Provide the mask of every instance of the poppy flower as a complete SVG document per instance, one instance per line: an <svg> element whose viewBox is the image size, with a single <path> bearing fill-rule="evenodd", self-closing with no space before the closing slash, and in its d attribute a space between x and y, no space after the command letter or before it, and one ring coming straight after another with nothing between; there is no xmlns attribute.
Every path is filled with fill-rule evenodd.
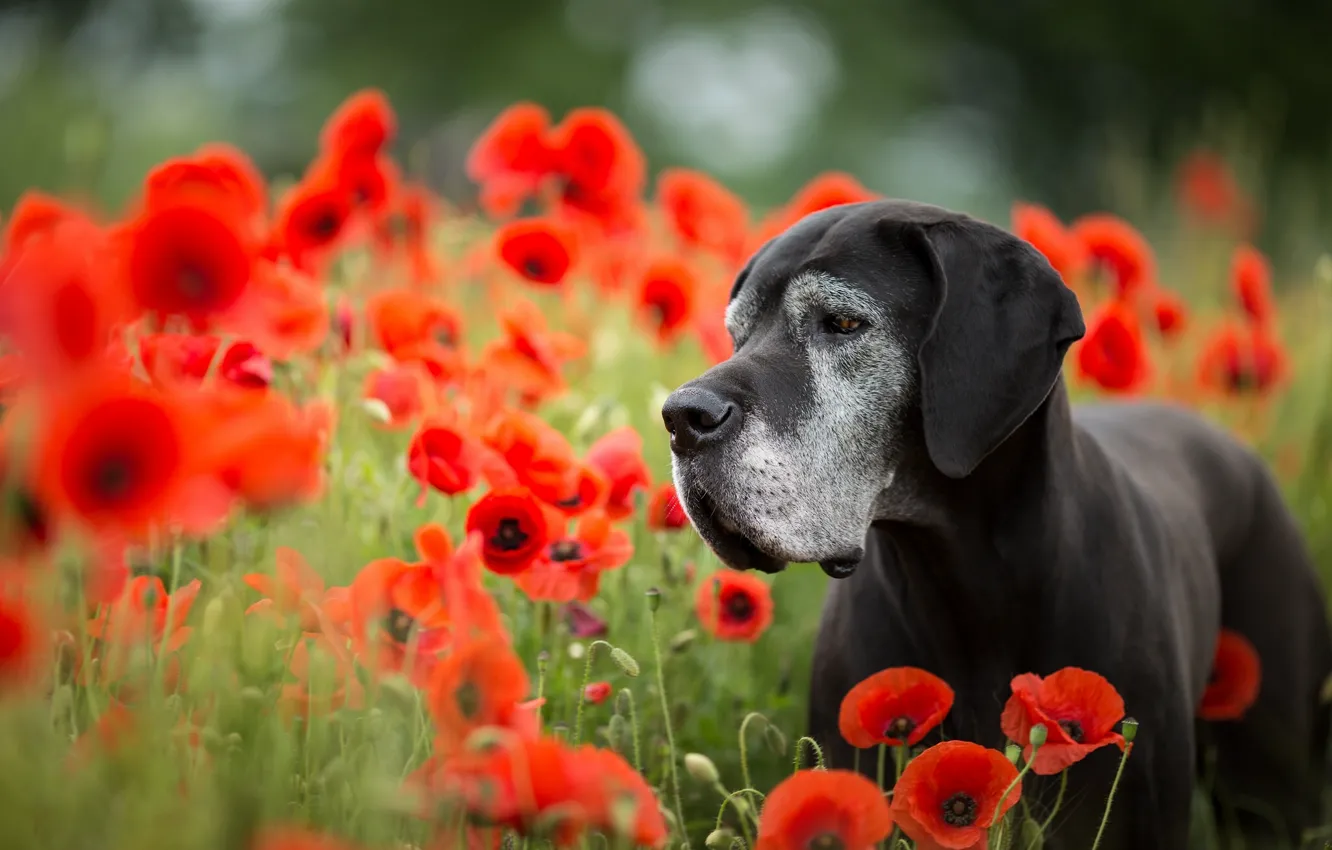
<svg viewBox="0 0 1332 850"><path fill-rule="evenodd" d="M1036 248L1059 274L1066 284L1075 285L1085 269L1088 260L1083 243L1072 235L1068 229L1045 207L1030 203L1018 202L1013 205L1011 213L1013 234Z"/></svg>
<svg viewBox="0 0 1332 850"><path fill-rule="evenodd" d="M773 603L768 585L756 576L723 568L709 576L698 585L695 601L696 613L703 627L720 640L754 642L771 625L773 614Z"/></svg>
<svg viewBox="0 0 1332 850"><path fill-rule="evenodd" d="M435 723L439 741L448 742L444 752L451 752L462 746L472 732L482 727L511 728L535 736L534 716L520 706L530 691L530 680L521 661L507 642L495 636L483 635L455 646L437 666L427 687L427 704Z"/></svg>
<svg viewBox="0 0 1332 850"><path fill-rule="evenodd" d="M392 429L409 427L425 410L432 395L430 378L424 367L416 363L394 363L384 368L373 370L367 375L363 390L363 399L376 401L383 404L388 417L383 426Z"/></svg>
<svg viewBox="0 0 1332 850"><path fill-rule="evenodd" d="M765 219L760 226L755 240L760 244L784 231L808 215L839 205L876 200L880 195L866 188L853 176L844 172L828 171L817 175L800 188L787 203Z"/></svg>
<svg viewBox="0 0 1332 850"><path fill-rule="evenodd" d="M485 566L493 572L503 575L512 575L528 569L546 545L548 532L546 516L539 501L526 488L506 488L489 492L469 509L466 520L467 533L479 532L483 540L482 558Z"/></svg>
<svg viewBox="0 0 1332 850"><path fill-rule="evenodd" d="M669 257L660 257L647 265L637 291L637 305L640 313L655 332L660 343L666 344L672 341L688 328L693 317L694 302L699 283L692 269L681 258Z"/></svg>
<svg viewBox="0 0 1332 850"><path fill-rule="evenodd" d="M62 224L73 224L87 232L98 229L87 214L64 201L37 190L28 190L21 195L15 204L5 225L3 240L4 253L13 253L23 246L29 238L39 234L50 233Z"/></svg>
<svg viewBox="0 0 1332 850"><path fill-rule="evenodd" d="M515 220L499 228L495 235L496 254L501 262L528 281L545 286L557 286L564 281L576 262L575 246L572 235L566 228L551 219L543 218Z"/></svg>
<svg viewBox="0 0 1332 850"><path fill-rule="evenodd" d="M1198 381L1203 387L1235 396L1253 393L1262 395L1271 391L1285 378L1287 369L1287 356L1280 344L1263 329L1227 324L1216 328L1204 342L1198 361Z"/></svg>
<svg viewBox="0 0 1332 850"><path fill-rule="evenodd" d="M780 782L764 800L759 825L756 850L815 850L819 848L840 848L844 850L870 850L889 836L894 826L893 815L881 789L871 780L857 773L843 770L800 770Z"/></svg>
<svg viewBox="0 0 1332 850"><path fill-rule="evenodd" d="M695 311L694 333L710 364L716 365L730 358L734 352L734 342L724 323L726 298L723 293L721 297L704 295Z"/></svg>
<svg viewBox="0 0 1332 850"><path fill-rule="evenodd" d="M689 526L689 521L672 483L667 482L660 485L654 492L648 506L647 515L647 524L650 529L662 531L678 530Z"/></svg>
<svg viewBox="0 0 1332 850"><path fill-rule="evenodd" d="M324 293L316 279L291 267L262 261L257 267L242 309L227 319L226 327L236 335L244 337L270 357L287 361L296 355L315 352L327 339L331 323Z"/></svg>
<svg viewBox="0 0 1332 850"><path fill-rule="evenodd" d="M1112 729L1125 715L1123 700L1113 686L1100 675L1077 668L1064 668L1045 678L1028 673L1015 677L1011 683L1013 693L1006 705L1001 718L1002 730L1011 741L1024 745L1024 758L1033 758L1029 738L1032 726L1043 724L1047 731L1047 742L1036 751L1032 772L1041 775L1057 774L1095 750L1111 744L1123 747L1124 738Z"/></svg>
<svg viewBox="0 0 1332 850"><path fill-rule="evenodd" d="M321 131L320 142L323 150L344 155L377 156L396 134L396 117L384 93L376 89L363 89L353 94L340 104L326 121Z"/></svg>
<svg viewBox="0 0 1332 850"><path fill-rule="evenodd" d="M345 706L356 708L364 707L365 691L356 672L354 661L343 640L335 634L331 636L320 630L317 623L315 631L306 631L291 650L287 663L287 670L295 681L282 685L280 698L287 715L309 716L316 711L323 713L339 710ZM319 618L323 613L312 609Z"/></svg>
<svg viewBox="0 0 1332 850"><path fill-rule="evenodd" d="M372 339L387 353L396 356L405 349L428 342L451 348L459 345L462 340L462 320L460 314L448 304L419 290L410 288L396 288L378 291L366 302L366 318Z"/></svg>
<svg viewBox="0 0 1332 850"><path fill-rule="evenodd" d="M575 483L568 496L554 502L554 507L568 516L578 516L602 507L609 491L609 482L599 470L585 463L578 465Z"/></svg>
<svg viewBox="0 0 1332 850"><path fill-rule="evenodd" d="M602 108L588 107L571 110L550 134L550 146L556 170L564 180L562 200L567 207L604 219L616 218L640 195L646 180L646 159L629 132L614 114Z"/></svg>
<svg viewBox="0 0 1332 850"><path fill-rule="evenodd" d="M240 302L254 275L259 249L250 231L231 204L193 193L183 193L147 208L124 227L122 273L125 289L141 309L162 318L175 315L185 316L196 329L203 329Z"/></svg>
<svg viewBox="0 0 1332 850"><path fill-rule="evenodd" d="M352 199L335 180L305 180L288 191L279 206L273 239L276 246L298 270L309 273L318 272L324 259L337 249L352 212Z"/></svg>
<svg viewBox="0 0 1332 850"><path fill-rule="evenodd" d="M356 576L349 588L349 620L353 644L362 663L378 672L402 672L421 687L428 680L443 651L448 647L453 636L449 603L431 566L425 563L410 563L394 558L381 558L367 564Z"/></svg>
<svg viewBox="0 0 1332 850"><path fill-rule="evenodd" d="M263 219L267 205L268 191L262 176L251 160L239 149L224 143L209 143L190 156L170 159L151 169L144 182L144 203L148 206L173 199L183 193L194 192L233 204L244 220L255 223Z"/></svg>
<svg viewBox="0 0 1332 850"><path fill-rule="evenodd" d="M1177 201L1188 216L1199 222L1209 224L1231 224L1246 228L1250 225L1251 212L1248 201L1228 165L1221 157L1212 151L1196 150L1188 155L1180 165L1176 177Z"/></svg>
<svg viewBox="0 0 1332 850"><path fill-rule="evenodd" d="M496 218L505 218L514 214L525 199L536 192L543 179L550 175L554 167L554 157L548 143L551 116L539 105L523 102L506 107L477 139L467 156L465 170L468 177L482 186L481 203L484 212Z"/></svg>
<svg viewBox="0 0 1332 850"><path fill-rule="evenodd" d="M1018 802L1021 792L1017 768L1001 753L970 742L948 741L933 746L908 762L894 789L892 811L898 827L920 847L939 847L954 850L984 846L988 829L1001 820L1010 808ZM1004 796L1011 784L1012 790Z"/></svg>
<svg viewBox="0 0 1332 850"><path fill-rule="evenodd" d="M155 653L159 648L166 653L174 653L186 644L193 631L191 627L184 625L201 588L201 583L197 578L168 595L162 581L156 577L138 576L130 580L116 601L100 608L96 617L86 624L87 634L99 642L100 665L96 669L103 682L117 682L125 678L136 658L134 650L147 646Z"/></svg>
<svg viewBox="0 0 1332 850"><path fill-rule="evenodd" d="M98 369L64 390L46 409L36 453L36 499L55 514L71 516L93 527L118 529L133 535L146 532L153 524L184 520L192 513L191 487L201 470L196 458L192 420L182 403L117 371Z"/></svg>
<svg viewBox="0 0 1332 850"><path fill-rule="evenodd" d="M434 783L443 798L459 800L475 818L512 828L526 836L539 830L560 847L572 846L589 830L597 830L642 847L661 848L669 835L655 795L645 779L616 753L587 745L574 749L553 738L506 740L480 751L460 753L443 762Z"/></svg>
<svg viewBox="0 0 1332 850"><path fill-rule="evenodd" d="M585 700L590 703L596 705L604 703L613 694L613 689L609 682L600 681L590 683L584 688L583 695Z"/></svg>
<svg viewBox="0 0 1332 850"><path fill-rule="evenodd" d="M483 441L502 456L514 472L520 485L528 489L540 500L553 505L570 498L580 483L580 465L565 435L534 414L518 410L505 410L494 417L482 434Z"/></svg>
<svg viewBox="0 0 1332 850"><path fill-rule="evenodd" d="M1275 306L1271 289L1271 268L1265 256L1251 245L1243 244L1235 249L1232 259L1230 274L1232 291L1248 320L1258 326L1267 326L1275 316Z"/></svg>
<svg viewBox="0 0 1332 850"><path fill-rule="evenodd" d="M223 341L217 337L180 334L150 334L139 337L140 359L151 380L161 388L197 387L213 369L217 378L243 389L266 389L272 381L273 369L271 361L251 343L243 341L230 342L219 358L218 351Z"/></svg>
<svg viewBox="0 0 1332 850"><path fill-rule="evenodd" d="M926 671L912 667L888 668L865 679L850 690L842 700L839 717L839 728L844 740L858 748L866 748L881 744L914 746L939 724L952 707L954 696L952 689L942 680Z"/></svg>
<svg viewBox="0 0 1332 850"><path fill-rule="evenodd" d="M1239 633L1229 629L1222 629L1218 638L1212 670L1197 713L1201 719L1211 721L1239 720L1258 698L1261 682L1261 663L1257 651L1249 640Z"/></svg>
<svg viewBox="0 0 1332 850"><path fill-rule="evenodd" d="M1151 248L1139 231L1122 219L1109 214L1093 214L1080 218L1072 224L1071 233L1081 244L1092 264L1104 270L1113 284L1115 297L1124 298L1142 287L1151 284L1155 281L1155 260Z"/></svg>
<svg viewBox="0 0 1332 850"><path fill-rule="evenodd" d="M566 388L563 370L566 364L585 355L587 347L586 342L576 336L548 329L545 316L537 306L526 300L519 300L499 315L504 336L487 344L479 358L484 380L538 400L555 396Z"/></svg>
<svg viewBox="0 0 1332 850"><path fill-rule="evenodd" d="M625 565L633 555L633 545L628 533L614 527L602 512L583 514L573 536L562 536L549 542L527 570L514 577L517 584L530 599L558 602L589 601L597 594L602 573Z"/></svg>
<svg viewBox="0 0 1332 850"><path fill-rule="evenodd" d="M1151 375L1146 347L1136 315L1123 302L1111 300L1099 307L1087 320L1088 331L1077 347L1077 366L1080 376L1095 383L1104 389L1119 393L1131 393L1141 389Z"/></svg>
<svg viewBox="0 0 1332 850"><path fill-rule="evenodd" d="M422 494L418 504L424 504L425 491L433 489L450 496L465 492L473 487L484 477L493 486L502 486L515 482L512 472L494 451L458 428L441 424L428 424L421 428L413 438L408 451L408 470L422 485Z"/></svg>
<svg viewBox="0 0 1332 850"><path fill-rule="evenodd" d="M8 592L0 596L0 686L8 693L12 693L15 688L31 681L48 661L44 654L47 647L45 640L46 633L31 603L18 594Z"/></svg>
<svg viewBox="0 0 1332 850"><path fill-rule="evenodd" d="M1151 304L1152 314L1157 330L1163 338L1169 339L1179 336L1186 326L1187 314L1186 306L1182 298L1174 293L1159 288L1153 290Z"/></svg>
<svg viewBox="0 0 1332 850"><path fill-rule="evenodd" d="M646 489L651 486L651 476L642 455L642 438L632 426L623 426L604 435L589 448L585 456L586 463L598 469L609 481L609 490L605 507L606 513L613 519L621 519L630 516L634 509L634 493L640 489Z"/></svg>
<svg viewBox="0 0 1332 850"><path fill-rule="evenodd" d="M666 218L667 225L682 246L711 252L726 261L737 261L744 252L748 228L748 211L741 199L703 172L681 168L671 168L661 172L657 180L657 200Z"/></svg>
<svg viewBox="0 0 1332 850"><path fill-rule="evenodd" d="M319 633L320 621L315 609L326 609L331 621L345 620L344 614L349 614L349 599L347 588L327 588L322 576L309 565L299 551L283 546L275 551L276 575L264 573L247 573L242 577L245 583L265 597L267 604L263 601L251 606L247 613L271 607L279 614L296 614L303 630L308 633Z"/></svg>

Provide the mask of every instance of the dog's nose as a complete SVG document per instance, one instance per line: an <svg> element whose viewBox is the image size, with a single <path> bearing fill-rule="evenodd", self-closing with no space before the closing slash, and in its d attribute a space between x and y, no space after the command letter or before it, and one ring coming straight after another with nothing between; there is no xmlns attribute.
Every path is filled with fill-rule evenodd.
<svg viewBox="0 0 1332 850"><path fill-rule="evenodd" d="M742 414L738 405L705 388L695 386L681 388L669 396L662 408L663 420L670 436L672 450L678 454L690 454L707 446L723 442L739 430Z"/></svg>

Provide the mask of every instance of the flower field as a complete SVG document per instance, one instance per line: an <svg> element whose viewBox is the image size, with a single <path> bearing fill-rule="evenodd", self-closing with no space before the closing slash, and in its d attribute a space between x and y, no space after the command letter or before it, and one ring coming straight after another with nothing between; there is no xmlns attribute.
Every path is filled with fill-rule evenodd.
<svg viewBox="0 0 1332 850"><path fill-rule="evenodd" d="M946 717L954 694L929 672L899 667L864 681L844 701L841 728L881 781L823 767L818 746L802 736L811 648L825 576L798 566L775 578L720 569L675 500L659 408L668 391L731 353L721 319L732 278L754 249L810 211L877 197L848 174L820 174L779 209L758 213L707 175L679 168L651 175L630 133L611 113L590 107L554 117L532 103L509 107L474 144L466 166L480 193L476 210L434 195L395 161L392 105L373 90L355 93L328 119L307 172L284 182L261 175L241 150L217 143L159 165L126 209L107 210L33 189L0 219L0 427L4 498L0 527L0 826L4 847L283 850L682 846L765 850L1035 846L1056 812L1032 812L1020 794L1026 773L1058 775L1101 746L1130 757L1136 725L1112 683L1080 669L1016 677L1003 721L1008 753L963 741L917 746ZM1093 213L1066 224L1035 203L1015 203L1010 227L1041 250L1081 298L1089 332L1065 361L1076 396L1167 396L1205 410L1263 451L1280 475L1321 566L1332 562L1325 482L1332 444L1326 388L1332 259L1275 293L1269 261L1249 241L1258 213L1220 160L1201 152L1180 167L1173 223L1154 241L1117 216ZM1201 718L1224 724L1252 703L1262 673L1242 634L1224 634ZM1210 846L1211 817L1200 814L1200 846Z"/></svg>

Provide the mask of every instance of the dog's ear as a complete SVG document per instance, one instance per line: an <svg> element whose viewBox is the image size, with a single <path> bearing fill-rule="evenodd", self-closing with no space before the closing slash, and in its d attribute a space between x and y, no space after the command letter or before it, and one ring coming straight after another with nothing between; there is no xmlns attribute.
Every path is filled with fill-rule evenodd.
<svg viewBox="0 0 1332 850"><path fill-rule="evenodd" d="M1057 382L1067 348L1085 334L1085 327L1078 301L1046 259L1029 244L992 225L968 218L907 225L909 241L914 241L933 278L936 299L933 318L918 355L924 431L930 459L941 472L952 478L964 478L1033 414Z"/></svg>

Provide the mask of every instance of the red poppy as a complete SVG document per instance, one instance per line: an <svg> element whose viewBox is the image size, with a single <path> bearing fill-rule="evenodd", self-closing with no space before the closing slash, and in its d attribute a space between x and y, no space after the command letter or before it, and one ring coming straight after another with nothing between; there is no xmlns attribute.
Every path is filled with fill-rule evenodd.
<svg viewBox="0 0 1332 850"><path fill-rule="evenodd" d="M597 705L604 703L613 694L613 689L609 682L601 681L597 681L588 684L584 689L584 698L587 702Z"/></svg>
<svg viewBox="0 0 1332 850"><path fill-rule="evenodd" d="M262 176L251 160L239 149L224 143L212 143L201 147L194 155L167 160L150 171L144 182L144 203L149 206L171 201L182 193L194 192L234 204L245 222L261 222L267 207L268 191Z"/></svg>
<svg viewBox="0 0 1332 850"><path fill-rule="evenodd" d="M1115 688L1100 675L1070 666L1044 678L1029 673L1015 677L1011 684L1013 693L1005 707L1001 720L1003 731L1010 740L1024 746L1024 758L1033 758L1029 738L1033 726L1043 724L1047 731L1047 742L1037 750L1031 771L1041 775L1057 774L1099 748L1113 744L1124 747L1124 738L1113 729L1124 716L1124 703Z"/></svg>
<svg viewBox="0 0 1332 850"><path fill-rule="evenodd" d="M1084 246L1048 209L1040 205L1018 202L1013 205L1011 214L1014 234L1032 245L1042 253L1067 284L1075 285L1084 271L1088 260Z"/></svg>
<svg viewBox="0 0 1332 850"><path fill-rule="evenodd" d="M211 369L217 378L244 389L266 389L271 382L273 371L272 362L247 341L230 342L219 358L217 352L223 341L217 337L180 334L149 334L139 337L140 359L151 380L165 389L199 386Z"/></svg>
<svg viewBox="0 0 1332 850"><path fill-rule="evenodd" d="M1271 289L1271 268L1265 256L1251 245L1243 244L1235 249L1232 259L1230 274L1232 291L1243 311L1251 322L1259 326L1267 326L1275 316L1275 305Z"/></svg>
<svg viewBox="0 0 1332 850"><path fill-rule="evenodd" d="M427 687L427 703L437 729L437 745L444 744L443 753L453 752L462 746L473 731L483 727L497 727L513 729L528 737L536 737L535 714L521 704L530 691L530 681L521 661L506 641L489 635L465 641L452 649L436 668Z"/></svg>
<svg viewBox="0 0 1332 850"><path fill-rule="evenodd" d="M580 485L580 466L572 448L563 434L536 415L518 410L506 410L496 416L482 435L484 442L500 454L513 470L519 484L528 489L540 500L554 506L570 498Z"/></svg>
<svg viewBox="0 0 1332 850"><path fill-rule="evenodd" d="M479 137L469 152L465 167L468 177L482 186L481 205L488 214L499 219L513 215L525 199L536 192L542 180L552 172L555 159L546 139L550 128L550 117L545 109L533 103L517 103L505 109Z"/></svg>
<svg viewBox="0 0 1332 850"><path fill-rule="evenodd" d="M13 693L15 689L29 682L39 675L48 659L44 656L46 631L43 627L31 602L23 598L20 594L11 591L0 594L0 685L6 693Z"/></svg>
<svg viewBox="0 0 1332 850"><path fill-rule="evenodd" d="M761 243L777 235L808 215L839 205L876 200L880 195L866 188L852 175L842 172L831 171L819 174L803 185L784 206L766 218L758 230L756 242Z"/></svg>
<svg viewBox="0 0 1332 850"><path fill-rule="evenodd" d="M1198 362L1199 382L1203 387L1231 395L1254 393L1262 395L1272 391L1285 378L1287 370L1287 356L1281 345L1262 328L1227 324L1216 329L1204 343Z"/></svg>
<svg viewBox="0 0 1332 850"><path fill-rule="evenodd" d="M309 273L318 272L322 263L338 246L352 212L352 197L336 182L325 178L305 181L289 190L279 206L273 239L274 244L290 261L296 269Z"/></svg>
<svg viewBox="0 0 1332 850"><path fill-rule="evenodd" d="M147 208L124 227L121 273L126 290L141 309L161 317L184 315L197 330L206 327L241 301L254 277L259 245L233 205L194 193L183 192Z"/></svg>
<svg viewBox="0 0 1332 850"><path fill-rule="evenodd" d="M998 823L1020 798L1021 788L1016 767L1001 753L970 742L948 741L934 746L908 762L894 789L892 811L898 826L923 850L938 848L961 850L984 847L989 828Z"/></svg>
<svg viewBox="0 0 1332 850"><path fill-rule="evenodd" d="M893 828L893 815L881 789L873 782L860 774L843 770L800 770L780 782L764 800L759 826L756 850L814 850L818 848L838 848L842 850L870 850L886 839Z"/></svg>
<svg viewBox="0 0 1332 850"><path fill-rule="evenodd" d="M496 251L500 260L517 274L534 283L549 286L557 286L565 280L576 261L575 248L571 233L555 221L545 218L533 218L510 222L499 229L495 236Z"/></svg>
<svg viewBox="0 0 1332 850"><path fill-rule="evenodd" d="M524 299L518 301L501 313L500 320L505 336L487 344L479 359L484 377L489 382L537 400L555 396L566 388L562 370L567 363L585 355L587 346L583 340L570 334L548 330L545 315L537 306Z"/></svg>
<svg viewBox="0 0 1332 850"><path fill-rule="evenodd" d="M1226 162L1212 151L1198 150L1191 153L1181 164L1177 174L1177 190L1179 204L1189 216L1203 223L1236 224L1246 228L1250 223L1251 212L1248 201Z"/></svg>
<svg viewBox="0 0 1332 850"><path fill-rule="evenodd" d="M345 641L335 633L315 630L305 632L292 649L287 662L288 673L296 680L283 685L281 691L281 706L287 718L293 715L309 717L313 712L326 713L345 707L362 708L365 703L365 690L357 674L353 657L345 646ZM312 609L317 617L323 618L322 612ZM316 630L324 624L315 622Z"/></svg>
<svg viewBox="0 0 1332 850"><path fill-rule="evenodd" d="M310 567L298 550L283 546L275 551L276 575L264 573L248 573L243 576L243 581L266 598L250 607L246 613L271 608L280 615L296 614L303 630L308 633L319 633L321 626L316 608L326 613L331 621L339 622L347 618L350 601L347 588L327 588L322 576Z"/></svg>
<svg viewBox="0 0 1332 850"><path fill-rule="evenodd" d="M408 470L422 485L422 494L418 503L423 505L427 489L434 489L451 497L471 489L483 478L495 487L515 482L512 471L494 451L459 428L433 422L422 427L413 438L408 451Z"/></svg>
<svg viewBox="0 0 1332 850"><path fill-rule="evenodd" d="M656 797L643 777L615 753L586 746L573 749L550 737L533 740L507 739L479 751L465 752L443 762L439 775L432 778L445 799L459 799L471 813L487 822L508 826L525 835L539 830L549 835L557 847L573 846L589 828L619 837L636 846L659 848L665 844L669 834Z"/></svg>
<svg viewBox="0 0 1332 850"><path fill-rule="evenodd" d="M1162 289L1153 289L1151 307L1156 327L1161 336L1168 339L1176 337L1184 331L1186 325L1187 313L1185 302L1175 293Z"/></svg>
<svg viewBox="0 0 1332 850"><path fill-rule="evenodd" d="M1111 392L1130 393L1139 390L1151 376L1150 367L1146 348L1136 316L1123 302L1113 300L1105 303L1087 318L1087 335L1077 345L1077 365L1080 376Z"/></svg>
<svg viewBox="0 0 1332 850"><path fill-rule="evenodd" d="M700 303L695 310L694 330L699 343L710 363L718 364L730 358L734 351L734 343L724 323L726 300L726 292L710 295L705 292L700 299Z"/></svg>
<svg viewBox="0 0 1332 850"><path fill-rule="evenodd" d="M117 371L99 369L83 377L78 385L68 386L46 411L37 447L35 493L40 503L57 515L69 515L94 527L119 529L134 536L145 532L155 524L187 519L199 505L193 504L191 487L202 468L198 462L192 421L182 403Z"/></svg>
<svg viewBox="0 0 1332 850"><path fill-rule="evenodd" d="M1074 238L1080 241L1091 262L1104 270L1110 277L1116 297L1122 298L1155 281L1155 260L1151 248L1140 232L1124 220L1109 214L1092 214L1081 218L1073 223L1071 231Z"/></svg>
<svg viewBox="0 0 1332 850"><path fill-rule="evenodd" d="M773 603L769 586L756 576L727 569L721 569L709 576L699 584L695 600L696 614L704 628L721 640L755 642L773 621Z"/></svg>
<svg viewBox="0 0 1332 850"><path fill-rule="evenodd" d="M617 211L640 194L646 181L646 160L629 132L614 114L604 109L592 107L572 110L550 134L550 145L556 168L565 180L563 200L570 207L601 215L608 208Z"/></svg>
<svg viewBox="0 0 1332 850"><path fill-rule="evenodd" d="M688 328L692 319L696 292L699 287L698 280L689 265L679 258L667 256L651 261L644 271L637 293L637 307L662 344L671 342Z"/></svg>
<svg viewBox="0 0 1332 850"><path fill-rule="evenodd" d="M376 89L364 89L351 95L328 118L321 132L320 142L323 150L348 155L377 156L396 134L396 118L384 93Z"/></svg>
<svg viewBox="0 0 1332 850"><path fill-rule="evenodd" d="M412 564L392 557L371 561L360 571L349 588L349 609L350 629L357 654L363 664L378 672L403 672L421 687L428 680L452 637L450 612L431 567L425 564Z"/></svg>
<svg viewBox="0 0 1332 850"><path fill-rule="evenodd" d="M648 506L647 522L649 529L666 531L682 529L689 526L689 521L672 483L667 482L660 485L654 492Z"/></svg>
<svg viewBox="0 0 1332 850"><path fill-rule="evenodd" d="M496 636L508 640L496 601L482 584L481 572L482 568L481 553L483 542L480 534L469 534L463 545L454 550L451 540L443 527L432 522L419 527L414 536L415 545L424 565L429 569L434 585L419 583L415 586L418 592L425 590L443 600L447 608L451 629L456 639L485 635Z"/></svg>
<svg viewBox="0 0 1332 850"><path fill-rule="evenodd" d="M954 692L944 681L926 671L912 667L897 667L884 670L865 679L852 688L842 700L839 717L839 729L844 739L854 747L866 748L881 744L914 746L939 724L951 708L954 700Z"/></svg>
<svg viewBox="0 0 1332 850"><path fill-rule="evenodd" d="M630 516L634 510L634 495L637 490L650 488L651 476L642 455L642 438L632 426L623 426L604 435L589 448L585 456L586 463L598 469L609 481L609 490L605 510L612 519L620 519Z"/></svg>
<svg viewBox="0 0 1332 850"><path fill-rule="evenodd" d="M578 465L576 482L569 495L554 502L554 506L561 512L569 516L578 516L603 507L609 491L609 482L599 469L584 463Z"/></svg>
<svg viewBox="0 0 1332 850"><path fill-rule="evenodd" d="M1222 629L1218 638L1212 670L1197 714L1202 720L1221 721L1241 719L1258 697L1261 683L1261 663L1257 651L1249 640L1239 633L1229 629Z"/></svg>
<svg viewBox="0 0 1332 850"><path fill-rule="evenodd" d="M377 291L366 303L366 317L373 340L386 352L400 358L403 351L425 343L433 343L448 348L457 347L462 341L462 318L458 311L443 301L419 290L410 288L396 288Z"/></svg>
<svg viewBox="0 0 1332 850"><path fill-rule="evenodd" d="M36 190L30 190L23 193L17 201L5 226L3 242L4 253L14 253L35 235L53 232L59 225L70 224L85 230L97 230L96 226L86 214L64 201Z"/></svg>
<svg viewBox="0 0 1332 850"><path fill-rule="evenodd" d="M589 601L597 594L602 573L625 565L633 555L633 545L628 533L614 527L602 512L592 512L583 515L573 536L562 536L549 542L529 568L514 578L518 586L530 599L556 602Z"/></svg>
<svg viewBox="0 0 1332 850"><path fill-rule="evenodd" d="M381 403L387 413L386 427L393 429L409 427L425 410L432 395L430 378L424 367L416 363L394 363L385 368L372 371L367 375L363 391L363 398Z"/></svg>
<svg viewBox="0 0 1332 850"><path fill-rule="evenodd" d="M682 246L709 251L728 262L738 261L744 251L748 228L748 210L740 199L705 173L681 168L662 171L657 178L657 200L666 216L666 223Z"/></svg>
<svg viewBox="0 0 1332 850"><path fill-rule="evenodd" d="M512 575L528 569L546 545L548 532L546 516L539 501L526 488L506 488L489 492L470 508L466 520L467 533L479 532L483 540L482 558L487 568L500 575Z"/></svg>
<svg viewBox="0 0 1332 850"><path fill-rule="evenodd" d="M193 631L185 623L202 586L197 578L168 595L162 581L156 577L138 576L131 580L115 603L102 607L96 618L87 623L88 635L102 642L126 649L150 644L172 652L183 646ZM113 666L108 658L106 667Z"/></svg>

